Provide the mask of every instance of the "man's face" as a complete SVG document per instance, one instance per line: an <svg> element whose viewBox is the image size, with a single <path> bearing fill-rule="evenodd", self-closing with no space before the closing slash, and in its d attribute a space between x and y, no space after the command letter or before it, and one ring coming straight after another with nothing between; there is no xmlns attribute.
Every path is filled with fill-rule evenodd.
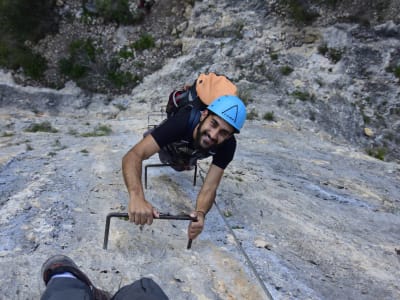
<svg viewBox="0 0 400 300"><path fill-rule="evenodd" d="M202 112L199 124L195 133L195 140L196 146L204 149L208 149L214 146L220 145L225 141L231 137L234 132L234 128L226 122L221 118L211 113L207 110Z"/></svg>

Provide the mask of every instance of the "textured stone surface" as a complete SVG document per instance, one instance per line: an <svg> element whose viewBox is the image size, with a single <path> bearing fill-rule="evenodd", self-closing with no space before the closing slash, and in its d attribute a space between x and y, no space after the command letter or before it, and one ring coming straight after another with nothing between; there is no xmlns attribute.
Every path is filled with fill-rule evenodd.
<svg viewBox="0 0 400 300"><path fill-rule="evenodd" d="M151 227L145 226L143 230L122 220L112 219L108 250L102 250L106 215L110 212L125 211L127 197L120 168L122 155L140 138L153 114L151 106L134 104L142 97L152 98L147 88L169 75L170 69L151 75L130 99L127 110L115 112L115 105L125 99L115 99L107 104L100 95L91 99L89 108L53 115L54 107L39 113L8 106L1 107L1 126L14 134L1 137L1 227L0 276L4 299L36 299L43 289L39 274L40 265L51 254L64 253L74 258L98 285L111 291L141 276L152 276L173 299L262 299L267 297L249 264L248 257L264 285L276 299L296 298L327 299L341 298L394 299L400 295L397 278L399 239L399 192L400 166L376 160L323 132L314 132L299 120L281 120L277 122L249 121L238 138L239 148L234 161L227 170L217 196L218 210L215 206L208 216L205 231L193 244L192 250L186 250L186 222L156 220ZM147 199L162 211L176 213L192 211L199 186L193 187L193 173L177 173L169 169L151 169L148 175ZM48 121L58 131L54 133L33 133L24 131L30 124ZM85 137L81 135L93 132L98 125L107 125L113 130L109 136ZM68 93L53 92L56 104L78 91ZM11 86L17 96L27 95L26 88ZM204 160L200 165L199 183L209 162ZM43 90L29 89L29 95L41 94ZM82 101L78 95L71 105ZM260 241L269 247L260 247Z"/></svg>
<svg viewBox="0 0 400 300"><path fill-rule="evenodd" d="M112 291L142 276L152 276L172 299L268 299L264 287L277 299L396 299L400 297L400 288L398 280L400 239L400 166L395 162L383 162L365 154L365 146L384 142L383 135L392 136L387 145L393 152L398 151L398 83L393 74L384 71L387 64L396 62L399 41L381 27L365 27L355 24L340 24L300 29L274 14L272 1L236 1L231 5L226 1L202 1L184 12L189 19L176 40L182 47L181 56L170 59L157 71L146 76L140 85L125 95L106 95L88 94L71 83L59 91L16 85L8 73L0 73L0 290L4 299L37 299L44 288L39 274L41 265L50 254L63 253L72 257L100 287ZM217 196L217 204L208 215L205 229L190 251L186 250L186 222L158 221L141 229L122 220L112 219L108 250L102 250L106 215L110 212L125 211L127 196L121 173L121 158L141 137L148 125L160 121L157 113L164 105L171 89L193 81L197 74L205 71L225 73L235 81L248 102L248 109L259 115L248 121L238 139L238 149L235 159L226 171ZM160 210L173 213L188 212L193 208L199 185L192 187L193 172L178 173L168 169L151 169L146 197ZM317 50L323 41L346 50L336 64ZM31 125L49 122L57 132L26 132ZM101 125L113 129L109 136L93 136ZM297 90L309 93L306 101L298 99L291 94ZM289 76L283 75L280 68L288 65L294 70ZM266 121L262 116L273 110L275 122ZM199 183L209 161L200 163ZM363 135L366 126L374 132L374 138ZM390 32L396 32L397 27L389 24ZM279 56L276 61L270 55L275 53Z"/></svg>

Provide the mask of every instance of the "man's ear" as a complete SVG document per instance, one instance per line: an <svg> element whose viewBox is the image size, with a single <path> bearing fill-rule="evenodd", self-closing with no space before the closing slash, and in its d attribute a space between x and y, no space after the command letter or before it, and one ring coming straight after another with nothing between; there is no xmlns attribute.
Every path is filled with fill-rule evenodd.
<svg viewBox="0 0 400 300"><path fill-rule="evenodd" d="M208 116L209 112L207 109L204 109L202 112L201 110L200 121L202 121Z"/></svg>

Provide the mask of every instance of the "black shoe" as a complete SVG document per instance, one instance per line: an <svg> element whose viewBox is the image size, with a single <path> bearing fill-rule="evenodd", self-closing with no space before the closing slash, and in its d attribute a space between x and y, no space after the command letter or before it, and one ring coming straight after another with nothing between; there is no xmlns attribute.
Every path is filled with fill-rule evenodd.
<svg viewBox="0 0 400 300"><path fill-rule="evenodd" d="M68 272L74 275L78 279L85 283L85 284L89 286L93 293L94 298L97 300L107 300L111 299L111 295L107 292L96 288L91 282L87 276L83 273L73 261L73 260L68 257L64 255L54 255L47 260L42 266L41 272L44 281L46 285L47 285L52 276L59 273Z"/></svg>

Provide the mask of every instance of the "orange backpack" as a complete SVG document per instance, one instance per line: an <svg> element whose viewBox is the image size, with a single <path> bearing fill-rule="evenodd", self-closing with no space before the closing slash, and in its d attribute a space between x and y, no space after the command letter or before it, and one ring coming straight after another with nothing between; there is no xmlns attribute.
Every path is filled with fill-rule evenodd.
<svg viewBox="0 0 400 300"><path fill-rule="evenodd" d="M232 83L228 77L214 73L201 73L192 86L188 86L181 90L174 90L170 95L166 108L167 116L170 117L174 115L183 107L195 108L200 111L204 109L217 98L224 95L237 95L237 87Z"/></svg>

